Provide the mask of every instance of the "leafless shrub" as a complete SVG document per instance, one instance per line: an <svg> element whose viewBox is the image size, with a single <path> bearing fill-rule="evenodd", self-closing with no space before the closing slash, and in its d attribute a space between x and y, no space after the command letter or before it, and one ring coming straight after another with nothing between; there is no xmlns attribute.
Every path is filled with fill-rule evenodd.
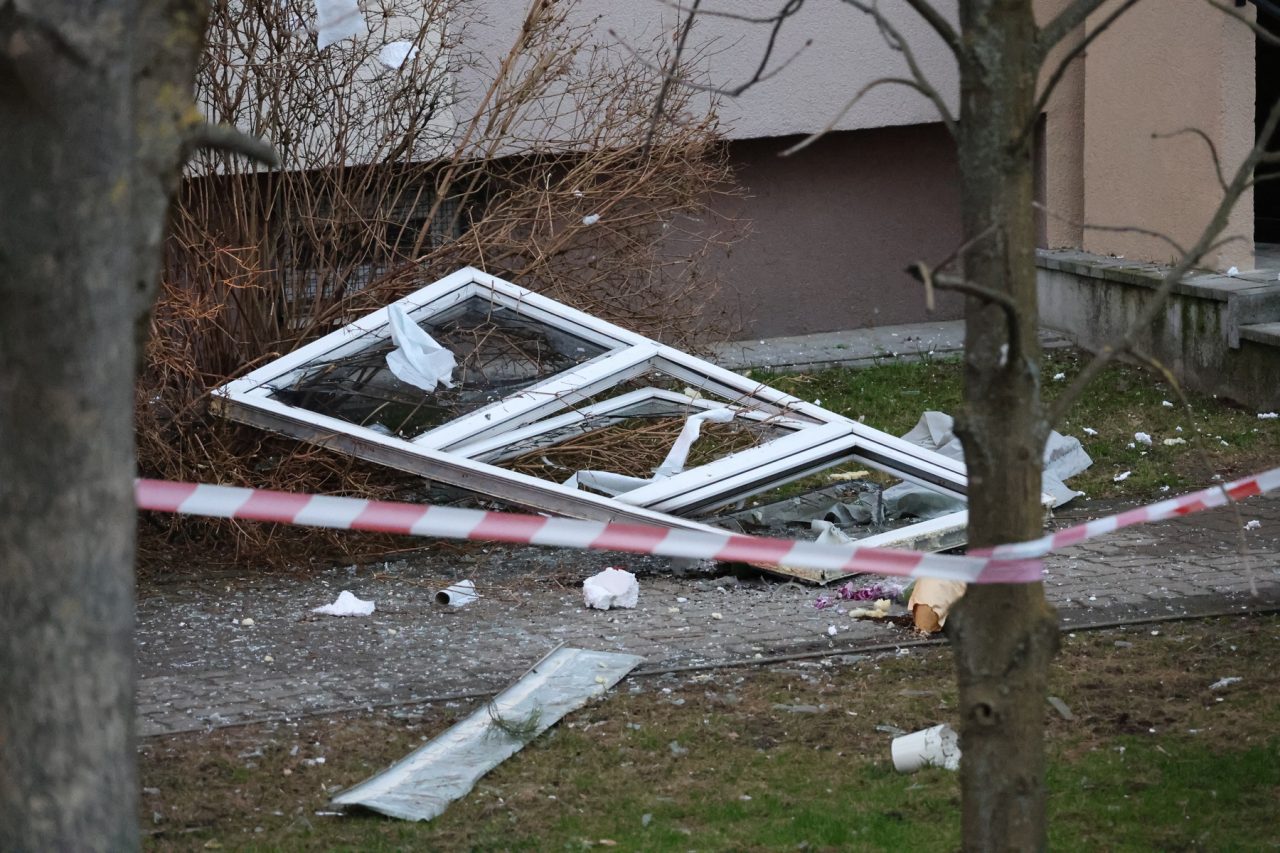
<svg viewBox="0 0 1280 853"><path fill-rule="evenodd" d="M593 44L587 30L570 23L571 4L535 3L472 115L456 122L453 80L469 59L462 51L465 7L452 1L385 0L371 12L372 34L315 50L313 4L304 0L271 3L213 0L209 38L197 84L199 101L211 118L268 139L277 149L283 169L257 172L227 152L203 151L195 155L173 214L162 286L137 396L139 467L145 476L384 497L404 487L403 476L215 419L207 410L210 389L465 264L475 266L639 331L685 346L718 326L704 311L717 287L701 262L709 251L732 238L734 223L717 223L709 207L717 195L734 191L713 113L674 91L647 147L652 103L663 82L657 67ZM281 563L339 542L321 534L298 538L262 527L184 520L161 525L168 538L215 540L230 528L235 553ZM410 41L418 50L397 70L378 63L378 51L393 39ZM144 554L155 552L163 537L144 537Z"/></svg>

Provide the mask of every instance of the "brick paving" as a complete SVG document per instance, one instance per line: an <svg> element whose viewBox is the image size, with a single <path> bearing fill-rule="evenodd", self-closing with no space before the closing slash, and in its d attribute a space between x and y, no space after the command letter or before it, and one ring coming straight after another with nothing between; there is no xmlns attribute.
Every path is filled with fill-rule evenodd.
<svg viewBox="0 0 1280 853"><path fill-rule="evenodd" d="M495 547L468 553L444 549L400 562L308 573L306 577L184 574L143 585L138 603L139 729L143 736L427 700L448 701L501 688L558 643L641 654L649 667L697 665L823 650L839 651L915 641L908 629L814 609L817 588L766 578L679 574L664 560L619 555L613 562L634 569L641 577L640 605L634 610L599 612L582 609L580 579L610 563L607 555ZM1241 505L1167 522L1133 528L1056 553L1047 562L1047 594L1068 629L1116 621L1246 610L1280 605L1280 497L1258 497ZM310 608L331 602L342 588L378 602L375 614L360 619L313 616ZM465 608L446 611L433 603L434 591L465 576L474 579L483 597ZM1122 509L1118 504L1082 503L1065 508L1055 523L1066 525ZM1262 526L1245 532L1243 523L1253 518Z"/></svg>

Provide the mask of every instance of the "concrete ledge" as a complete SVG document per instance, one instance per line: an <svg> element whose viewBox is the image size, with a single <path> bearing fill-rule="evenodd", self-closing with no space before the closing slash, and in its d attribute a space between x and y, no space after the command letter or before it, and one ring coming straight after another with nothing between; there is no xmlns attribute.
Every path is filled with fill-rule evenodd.
<svg viewBox="0 0 1280 853"><path fill-rule="evenodd" d="M1277 347L1280 347L1280 322L1272 322L1274 323L1258 324L1240 327L1240 335L1242 339Z"/></svg>
<svg viewBox="0 0 1280 853"><path fill-rule="evenodd" d="M712 362L731 370L762 369L784 373L804 372L837 367L865 367L889 361L912 361L961 355L964 342L964 320L859 329L715 344L708 348ZM1061 334L1048 330L1041 330L1041 345L1046 348L1068 346L1071 342Z"/></svg>
<svg viewBox="0 0 1280 853"><path fill-rule="evenodd" d="M1232 276L1199 273L1173 285L1166 303L1149 328L1140 330L1138 348L1171 369L1189 388L1231 399L1246 406L1271 409L1280 404L1280 345L1269 329L1280 320L1280 284L1274 271L1255 271ZM1037 253L1041 324L1066 334L1084 348L1095 350L1118 340L1154 298L1168 270L1160 265L1133 262L1075 251L1041 251Z"/></svg>

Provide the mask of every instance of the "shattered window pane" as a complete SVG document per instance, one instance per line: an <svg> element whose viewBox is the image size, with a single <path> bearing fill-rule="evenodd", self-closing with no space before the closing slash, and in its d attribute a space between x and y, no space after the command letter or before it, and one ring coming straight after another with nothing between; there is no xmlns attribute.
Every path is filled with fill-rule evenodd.
<svg viewBox="0 0 1280 853"><path fill-rule="evenodd" d="M404 438L412 438L607 352L603 346L529 318L484 299L472 297L418 324L442 346L454 353L458 365L453 374L454 388L440 388L429 394L396 378L386 366L386 356L396 347L387 338L355 354L316 364L285 388L275 388L271 397L288 404Z"/></svg>
<svg viewBox="0 0 1280 853"><path fill-rule="evenodd" d="M574 427L567 427L513 445L499 464L508 469L559 482L579 470L602 470L626 476L649 478L662 463L684 427L688 416L704 410L690 405L683 406L659 400L619 413L594 417ZM785 433L785 429L766 423L737 418L728 423L704 423L699 437L690 450L686 467L692 468L764 443Z"/></svg>

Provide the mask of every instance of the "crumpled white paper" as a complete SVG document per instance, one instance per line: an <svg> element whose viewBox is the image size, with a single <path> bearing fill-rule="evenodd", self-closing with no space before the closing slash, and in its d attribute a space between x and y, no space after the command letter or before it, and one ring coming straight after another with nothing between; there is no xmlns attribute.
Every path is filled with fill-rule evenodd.
<svg viewBox="0 0 1280 853"><path fill-rule="evenodd" d="M399 380L432 393L438 384L448 388L452 388L451 374L456 365L455 355L442 347L413 321L399 304L391 304L388 309L391 338L398 348L386 356L388 368Z"/></svg>
<svg viewBox="0 0 1280 853"><path fill-rule="evenodd" d="M635 608L638 602L639 588L638 582L633 574L625 570L609 567L599 573L586 579L583 584L584 603L587 607L603 610L614 608Z"/></svg>
<svg viewBox="0 0 1280 853"><path fill-rule="evenodd" d="M375 602L371 600L361 600L349 591L343 590L333 604L325 605L315 608L312 612L325 615L340 616L364 616L371 615L375 610Z"/></svg>
<svg viewBox="0 0 1280 853"><path fill-rule="evenodd" d="M398 69L403 66L405 62L412 60L418 53L418 47L409 41L395 41L384 45L379 52L379 61L390 69Z"/></svg>
<svg viewBox="0 0 1280 853"><path fill-rule="evenodd" d="M367 27L356 0L316 0L318 37L317 42L317 49L322 50L333 43L367 33Z"/></svg>

